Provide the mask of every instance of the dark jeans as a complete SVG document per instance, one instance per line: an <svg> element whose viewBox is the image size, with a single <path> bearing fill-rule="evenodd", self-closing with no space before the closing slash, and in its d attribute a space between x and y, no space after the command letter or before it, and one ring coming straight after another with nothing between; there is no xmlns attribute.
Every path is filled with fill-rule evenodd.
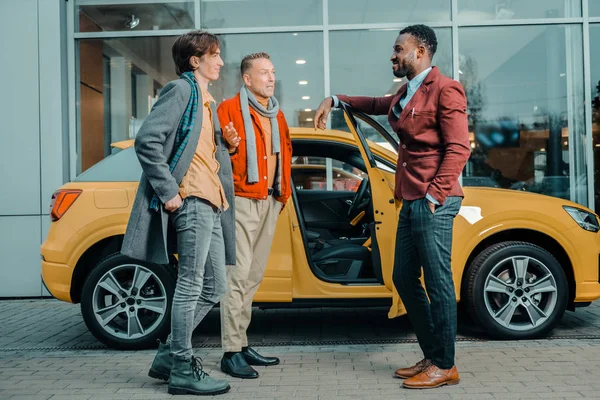
<svg viewBox="0 0 600 400"><path fill-rule="evenodd" d="M457 313L456 298L451 266L451 254L453 222L460 209L462 201L462 197L448 197L443 206L438 206L433 214L429 207L429 203L425 198L411 201L404 200L400 214L397 232L393 282L405 306L424 356L440 369L449 369L454 365L457 322ZM427 295L420 281L422 266Z"/></svg>

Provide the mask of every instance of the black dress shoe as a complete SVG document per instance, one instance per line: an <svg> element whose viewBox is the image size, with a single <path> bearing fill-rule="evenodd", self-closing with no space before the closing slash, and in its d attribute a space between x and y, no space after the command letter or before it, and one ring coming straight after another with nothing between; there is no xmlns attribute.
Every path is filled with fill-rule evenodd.
<svg viewBox="0 0 600 400"><path fill-rule="evenodd" d="M221 371L231 376L244 379L255 379L259 377L259 373L250 366L245 359L241 352L236 352L230 359L224 356L221 360Z"/></svg>
<svg viewBox="0 0 600 400"><path fill-rule="evenodd" d="M242 351L243 356L249 365L260 366L270 366L279 364L280 362L279 358L275 357L265 357L261 355L253 349L251 347L247 347L247 349Z"/></svg>

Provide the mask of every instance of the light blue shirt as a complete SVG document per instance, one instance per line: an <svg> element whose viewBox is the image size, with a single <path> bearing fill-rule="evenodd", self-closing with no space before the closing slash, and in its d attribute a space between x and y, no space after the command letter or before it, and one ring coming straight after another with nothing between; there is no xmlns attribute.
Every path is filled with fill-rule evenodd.
<svg viewBox="0 0 600 400"><path fill-rule="evenodd" d="M397 117L399 117L403 108L407 105L432 69L430 66L429 68L423 71L416 76L408 82L407 89L405 94L396 105L393 106L392 110ZM440 203L428 193L426 195L426 199L435 205L439 205ZM339 100L337 96L333 95L332 94L333 104L334 107L339 107Z"/></svg>
<svg viewBox="0 0 600 400"><path fill-rule="evenodd" d="M430 67L423 71L409 81L407 86L407 90L404 96L400 99L399 103L394 106L393 109L394 114L398 117L400 116L401 112L406 106L423 82L432 68Z"/></svg>

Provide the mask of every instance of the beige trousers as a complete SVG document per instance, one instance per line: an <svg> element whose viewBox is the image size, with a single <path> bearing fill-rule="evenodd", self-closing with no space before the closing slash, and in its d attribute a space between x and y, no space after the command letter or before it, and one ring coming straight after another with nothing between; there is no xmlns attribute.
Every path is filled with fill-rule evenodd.
<svg viewBox="0 0 600 400"><path fill-rule="evenodd" d="M227 271L228 290L221 300L220 312L221 316L221 332L222 348L224 352L238 352L248 344L246 332L251 320L252 300L259 286L263 279L270 252L277 221L282 205L271 196L264 200L257 200L236 196L235 201L236 227L236 266L228 266Z"/></svg>

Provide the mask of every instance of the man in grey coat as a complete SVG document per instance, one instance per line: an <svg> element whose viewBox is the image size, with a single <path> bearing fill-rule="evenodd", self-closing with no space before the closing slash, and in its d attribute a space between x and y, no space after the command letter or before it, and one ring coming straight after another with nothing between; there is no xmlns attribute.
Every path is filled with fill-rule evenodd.
<svg viewBox="0 0 600 400"><path fill-rule="evenodd" d="M159 349L148 374L152 377L169 381L168 393L176 394L214 395L227 392L230 388L228 381L211 378L203 369L199 359L193 356L191 340L193 330L220 299L227 290L225 265L235 265L235 227L233 182L229 152L235 150L240 141L232 126L225 127L225 133L221 132L214 101L207 89L209 82L218 79L223 62L220 56L219 38L206 32L193 31L178 38L173 45L172 51L177 73L181 78L166 85L151 112L140 129L135 141L135 149L143 171L121 251L123 255L157 264L170 264L171 241L176 241L176 251L178 255L178 275L171 312L171 332L166 344L159 343ZM169 235L170 223L176 234Z"/></svg>

